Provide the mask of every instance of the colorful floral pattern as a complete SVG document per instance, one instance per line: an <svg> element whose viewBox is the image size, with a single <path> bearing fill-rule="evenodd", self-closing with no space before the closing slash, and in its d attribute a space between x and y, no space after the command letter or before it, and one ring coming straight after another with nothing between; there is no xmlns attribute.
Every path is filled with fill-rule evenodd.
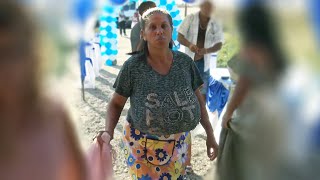
<svg viewBox="0 0 320 180"><path fill-rule="evenodd" d="M185 172L186 163L188 159L188 148L191 143L190 132L185 132L168 136L157 136L145 134L136 129L131 128L129 123L127 123L124 128L125 128L124 132L126 133L123 138L123 142L124 146L123 150L125 154L127 159L126 161L129 168L129 172L132 179L145 180L166 179L179 180L184 178Z"/></svg>

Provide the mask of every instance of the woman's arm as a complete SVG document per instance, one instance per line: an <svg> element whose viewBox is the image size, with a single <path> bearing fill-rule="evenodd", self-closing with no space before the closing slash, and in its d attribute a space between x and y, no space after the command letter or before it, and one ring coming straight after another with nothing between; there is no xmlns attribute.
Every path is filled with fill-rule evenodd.
<svg viewBox="0 0 320 180"><path fill-rule="evenodd" d="M226 111L223 117L222 125L224 128L228 128L228 123L231 121L234 111L238 108L245 98L250 87L250 80L243 76L240 76L234 91L234 93L229 102L228 103Z"/></svg>
<svg viewBox="0 0 320 180"><path fill-rule="evenodd" d="M105 124L105 129L109 134L111 137L113 140L114 130L118 122L122 111L128 98L120 95L118 93L114 93L112 98L108 105L107 110L107 112Z"/></svg>
<svg viewBox="0 0 320 180"><path fill-rule="evenodd" d="M213 130L213 129L209 120L209 117L207 112L206 107L205 101L202 94L200 92L198 88L195 93L197 97L200 104L201 112L201 118L200 122L204 129L205 129L207 136L207 142L206 140L207 148L207 154L210 159L210 160L214 160L217 157L218 153L218 146L214 137Z"/></svg>

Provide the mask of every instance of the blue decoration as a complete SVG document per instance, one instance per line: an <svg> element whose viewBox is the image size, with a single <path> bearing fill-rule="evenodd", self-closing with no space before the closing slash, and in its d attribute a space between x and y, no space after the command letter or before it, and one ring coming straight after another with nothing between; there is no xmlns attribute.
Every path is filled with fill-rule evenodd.
<svg viewBox="0 0 320 180"><path fill-rule="evenodd" d="M74 5L74 12L77 19L82 23L86 22L85 21L93 10L94 10L94 1L92 0L75 0Z"/></svg>
<svg viewBox="0 0 320 180"><path fill-rule="evenodd" d="M183 0L184 2L189 3L194 3L196 1L194 0Z"/></svg>
<svg viewBox="0 0 320 180"><path fill-rule="evenodd" d="M167 4L167 1L165 0L160 0L160 6L163 5L163 6Z"/></svg>
<svg viewBox="0 0 320 180"><path fill-rule="evenodd" d="M109 49L111 48L112 44L109 42L108 41L105 45L106 48Z"/></svg>
<svg viewBox="0 0 320 180"><path fill-rule="evenodd" d="M170 11L172 10L173 6L170 4L169 3L166 7L167 10Z"/></svg>
<svg viewBox="0 0 320 180"><path fill-rule="evenodd" d="M109 32L113 31L112 30L112 27L110 25L106 27L106 31Z"/></svg>
<svg viewBox="0 0 320 180"><path fill-rule="evenodd" d="M175 26L177 26L183 21L179 20L173 20L173 25Z"/></svg>
<svg viewBox="0 0 320 180"><path fill-rule="evenodd" d="M125 0L108 0L115 4L120 5L125 3L127 1Z"/></svg>
<svg viewBox="0 0 320 180"><path fill-rule="evenodd" d="M109 59L106 61L106 65L108 66L112 66L113 65L113 61Z"/></svg>
<svg viewBox="0 0 320 180"><path fill-rule="evenodd" d="M110 39L114 37L112 32L108 32L107 37L108 38Z"/></svg>

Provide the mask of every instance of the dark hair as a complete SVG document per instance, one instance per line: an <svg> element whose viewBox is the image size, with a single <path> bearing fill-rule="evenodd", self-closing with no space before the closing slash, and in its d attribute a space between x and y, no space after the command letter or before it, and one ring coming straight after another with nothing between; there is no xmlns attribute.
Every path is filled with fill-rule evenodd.
<svg viewBox="0 0 320 180"><path fill-rule="evenodd" d="M29 17L27 12L20 6L16 4L18 3L14 0L11 1L13 2L7 1L1 1L0 4L0 29L7 32L11 32L16 34L21 40L21 42L26 43L30 43L28 42L34 41L34 37L35 31L34 27L35 25L32 21L31 17Z"/></svg>
<svg viewBox="0 0 320 180"><path fill-rule="evenodd" d="M165 10L160 8L154 7L156 8L151 8L146 11L143 15L141 19L140 26L142 31L144 31L145 27L151 16L157 13L158 13L162 14L167 15L170 25L170 26L173 30L173 21L171 15ZM147 56L148 54L148 46L147 42L142 39L141 38L137 48L137 51L130 53L128 53L128 55L132 55L137 54L141 52L144 52ZM171 40L171 42L169 44L169 48L172 49L174 44L173 40Z"/></svg>
<svg viewBox="0 0 320 180"><path fill-rule="evenodd" d="M240 11L238 19L240 31L244 42L247 43L255 43L260 45L268 51L271 56L270 60L273 68L280 73L286 66L286 59L281 48L279 41L278 32L276 28L277 26L273 20L273 17L267 7L261 2L256 2L245 7Z"/></svg>
<svg viewBox="0 0 320 180"><path fill-rule="evenodd" d="M152 1L147 1L143 2L139 5L138 10L140 15L142 16L145 11L151 8L157 7L156 6L156 4Z"/></svg>

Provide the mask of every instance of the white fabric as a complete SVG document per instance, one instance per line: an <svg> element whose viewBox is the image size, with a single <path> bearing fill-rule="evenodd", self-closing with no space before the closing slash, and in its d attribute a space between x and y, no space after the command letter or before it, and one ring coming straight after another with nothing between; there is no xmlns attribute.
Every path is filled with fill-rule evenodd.
<svg viewBox="0 0 320 180"><path fill-rule="evenodd" d="M85 63L86 75L84 81L84 88L87 89L95 89L95 78L96 78L95 76L94 69L91 63L87 60Z"/></svg>
<svg viewBox="0 0 320 180"><path fill-rule="evenodd" d="M119 22L125 21L125 16L124 11L120 11L118 19L118 23Z"/></svg>
<svg viewBox="0 0 320 180"><path fill-rule="evenodd" d="M197 44L197 40L199 28L199 12L197 13L191 14L186 17L181 24L178 30L178 32L182 34L188 41L194 44ZM214 18L211 18L208 24L206 33L205 40L204 48L210 48L214 46L216 44L223 41L224 40L222 27L220 26ZM208 71L210 68L210 60L212 56L212 52L208 54L204 55L205 64L204 71ZM193 60L195 56L195 53L191 52L189 48L185 48L185 53L189 55Z"/></svg>

